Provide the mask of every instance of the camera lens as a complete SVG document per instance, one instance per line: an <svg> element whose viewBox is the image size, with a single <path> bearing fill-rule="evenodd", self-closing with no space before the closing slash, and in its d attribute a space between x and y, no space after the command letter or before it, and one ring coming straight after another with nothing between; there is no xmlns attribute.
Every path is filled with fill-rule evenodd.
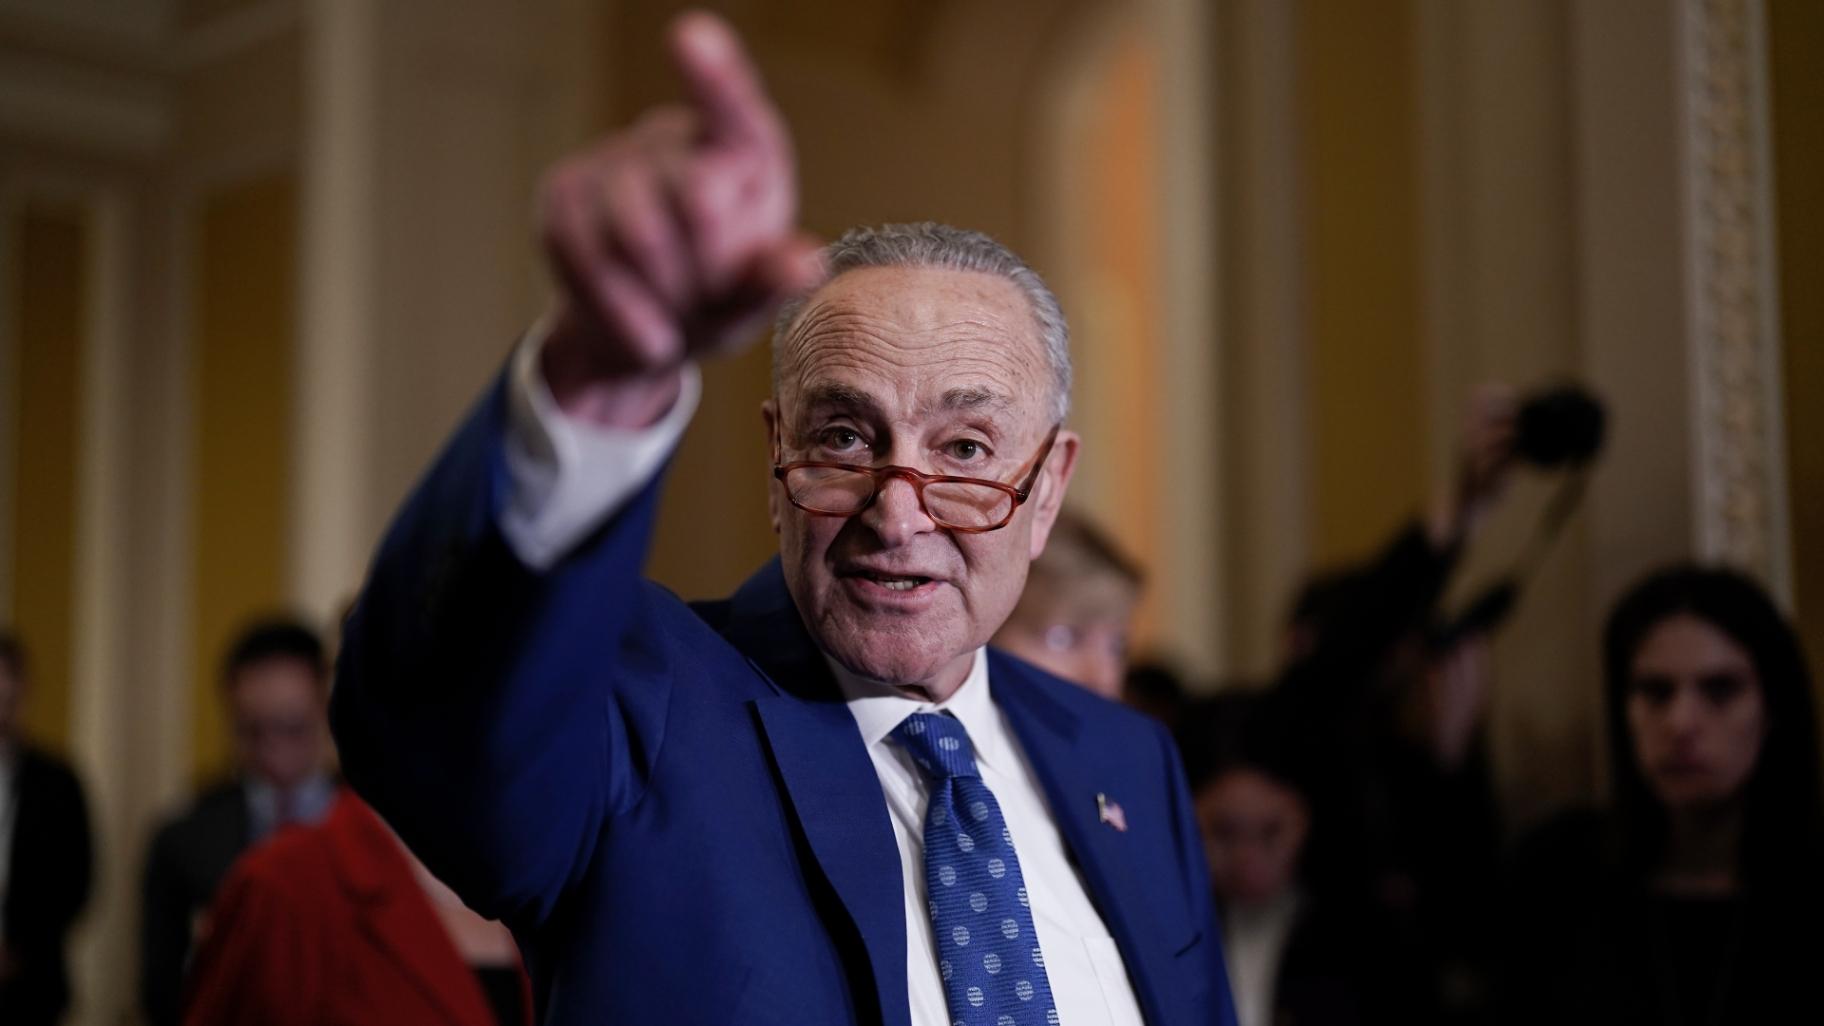
<svg viewBox="0 0 1824 1026"><path fill-rule="evenodd" d="M1599 451L1604 438L1606 415L1603 406L1592 394L1577 386L1563 386L1534 395L1522 405L1518 414L1516 448L1521 458L1538 467L1546 468L1587 463Z"/></svg>

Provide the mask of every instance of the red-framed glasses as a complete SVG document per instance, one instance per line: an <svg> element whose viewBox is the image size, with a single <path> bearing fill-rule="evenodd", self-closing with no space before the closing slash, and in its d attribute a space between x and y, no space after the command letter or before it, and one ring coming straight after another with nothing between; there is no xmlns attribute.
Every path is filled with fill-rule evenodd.
<svg viewBox="0 0 1824 1026"><path fill-rule="evenodd" d="M801 461L774 465L773 476L782 482L787 498L794 506L812 515L842 517L857 515L873 504L887 479L898 477L907 481L915 490L922 510L941 528L966 533L994 531L1009 523L1018 507L1028 499L1062 426L1054 424L1034 458L1030 470L1018 486L986 479L928 474L912 468L892 465L877 467L818 461Z"/></svg>

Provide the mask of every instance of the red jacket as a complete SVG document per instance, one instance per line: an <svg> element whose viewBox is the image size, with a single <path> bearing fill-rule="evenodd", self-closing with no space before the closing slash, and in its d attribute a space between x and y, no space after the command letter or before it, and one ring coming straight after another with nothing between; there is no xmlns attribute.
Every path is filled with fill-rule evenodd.
<svg viewBox="0 0 1824 1026"><path fill-rule="evenodd" d="M495 1026L495 1017L473 972L456 950L392 836L365 803L345 792L322 825L287 829L237 862L213 904L208 933L193 963L185 1007L185 1026L414 1026Z"/></svg>

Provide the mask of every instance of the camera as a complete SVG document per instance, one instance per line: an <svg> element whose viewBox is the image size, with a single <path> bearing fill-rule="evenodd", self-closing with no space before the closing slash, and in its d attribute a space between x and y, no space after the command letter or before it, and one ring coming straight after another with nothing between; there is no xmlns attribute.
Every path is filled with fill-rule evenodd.
<svg viewBox="0 0 1824 1026"><path fill-rule="evenodd" d="M1583 466L1595 456L1603 443L1606 425L1606 411L1598 398L1577 385L1562 385L1534 394L1523 402L1517 414L1515 448L1520 458L1541 469Z"/></svg>

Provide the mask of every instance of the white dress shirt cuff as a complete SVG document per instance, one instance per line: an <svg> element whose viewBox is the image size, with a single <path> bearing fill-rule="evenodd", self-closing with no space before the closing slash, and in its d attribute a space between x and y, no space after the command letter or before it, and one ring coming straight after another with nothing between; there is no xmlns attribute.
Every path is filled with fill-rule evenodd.
<svg viewBox="0 0 1824 1026"><path fill-rule="evenodd" d="M510 488L498 520L505 539L522 563L541 572L553 566L649 482L677 446L700 398L700 375L694 364L685 365L681 391L671 410L657 423L644 429L609 429L564 415L543 376L538 359L546 334L542 323L531 330L514 353L508 374L508 428L504 455Z"/></svg>

